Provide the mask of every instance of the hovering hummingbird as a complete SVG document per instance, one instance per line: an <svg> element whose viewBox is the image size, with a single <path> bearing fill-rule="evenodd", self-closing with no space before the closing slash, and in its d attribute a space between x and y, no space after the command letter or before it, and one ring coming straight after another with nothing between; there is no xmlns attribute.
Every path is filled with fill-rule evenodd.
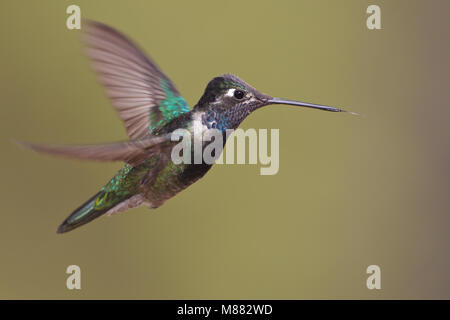
<svg viewBox="0 0 450 320"><path fill-rule="evenodd" d="M125 126L129 141L98 145L74 146L49 146L26 143L20 143L33 150L59 156L86 160L107 161L122 161L126 164L105 186L64 220L57 230L58 233L64 233L83 225L104 214L110 215L143 205L153 208L159 207L166 201L205 175L212 165L207 163L195 164L175 164L171 159L171 151L175 143L170 138L170 134L181 127L191 132L200 127L202 131L236 129L245 118L255 110L267 105L280 104L291 105L335 112L347 112L337 108L277 98L261 93L236 76L229 74L222 75L211 80L197 104L191 111L184 99L171 81L143 51L124 35L109 26L98 22L86 21L83 27L87 54L109 97Z"/></svg>

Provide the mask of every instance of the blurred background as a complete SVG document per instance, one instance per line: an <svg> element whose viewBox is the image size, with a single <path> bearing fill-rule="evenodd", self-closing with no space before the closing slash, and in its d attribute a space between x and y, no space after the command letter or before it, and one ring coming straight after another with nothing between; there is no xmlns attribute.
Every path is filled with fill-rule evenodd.
<svg viewBox="0 0 450 320"><path fill-rule="evenodd" d="M3 1L0 5L0 70L0 140L2 151L0 230L0 298L208 299L380 299L450 298L450 233L450 209L449 65L450 45L448 41L450 3L446 1L250 1L56 1ZM10 142L14 139L44 143L78 144L108 142L126 139L125 131L82 53L79 31L66 29L66 7L72 3L81 6L81 17L102 21L124 32L141 46L171 78L192 107L212 77L226 72L235 73L263 92L276 96L338 106L360 113L362 117L277 106L261 109L243 122L242 128L280 128L280 170L276 176L261 176L257 165L217 165L202 179L155 211L143 207L109 218L103 217L68 234L56 235L56 228L63 219L107 182L123 164L117 163L96 163L59 159L25 150ZM82 290L67 290L65 269L72 264L80 265ZM381 290L366 289L366 267L373 264L381 267ZM366 8L371 4L380 5L382 30L368 30Z"/></svg>

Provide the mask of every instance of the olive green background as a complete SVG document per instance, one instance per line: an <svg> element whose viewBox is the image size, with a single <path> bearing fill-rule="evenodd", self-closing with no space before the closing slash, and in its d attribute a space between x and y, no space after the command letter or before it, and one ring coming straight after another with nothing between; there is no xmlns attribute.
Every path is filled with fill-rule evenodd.
<svg viewBox="0 0 450 320"><path fill-rule="evenodd" d="M449 54L449 1L144 1L0 1L0 96L1 164L0 257L0 298L134 298L153 299L196 298L309 299L450 298L450 233L450 223ZM125 131L83 55L78 32L65 27L67 5L79 4L83 17L105 22L129 35L161 66L193 107L211 77L227 72L235 73L266 94L344 107L364 115L360 117L282 106L267 107L247 117L242 128L280 128L280 171L275 176L261 176L256 165L217 165L205 177L155 211L143 207L109 218L103 217L73 232L58 235L54 232L61 221L102 186L120 168L120 163L92 163L54 158L25 150L12 143L11 139L45 143L99 143L126 139ZM66 290L66 266L74 264L82 267L82 290ZM382 30L366 29L366 7L373 3L381 6ZM366 289L366 267L372 264L381 266L382 290Z"/></svg>

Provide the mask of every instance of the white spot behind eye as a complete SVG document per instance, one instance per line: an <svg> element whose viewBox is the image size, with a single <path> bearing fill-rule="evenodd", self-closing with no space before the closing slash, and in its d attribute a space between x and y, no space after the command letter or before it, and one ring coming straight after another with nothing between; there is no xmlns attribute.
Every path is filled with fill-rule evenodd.
<svg viewBox="0 0 450 320"><path fill-rule="evenodd" d="M225 95L225 96L229 97L233 97L234 95L234 91L237 89L232 88L230 89L229 89Z"/></svg>

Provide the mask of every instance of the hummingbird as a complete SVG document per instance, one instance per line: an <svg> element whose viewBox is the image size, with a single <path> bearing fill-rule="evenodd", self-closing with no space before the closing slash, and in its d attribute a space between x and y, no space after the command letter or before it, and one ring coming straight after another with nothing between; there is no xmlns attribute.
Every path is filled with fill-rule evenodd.
<svg viewBox="0 0 450 320"><path fill-rule="evenodd" d="M192 111L173 83L150 58L133 42L125 35L111 27L99 22L85 21L83 28L83 36L86 54L90 58L92 66L125 127L129 140L125 141L98 145L46 145L18 142L23 146L36 151L58 156L84 160L105 161L121 161L125 163L115 176L104 185L99 191L67 217L57 229L57 233L65 233L81 226L105 214L110 215L143 205L153 208L158 208L166 201L204 176L213 165L208 163L190 164L186 163L176 164L171 160L171 151L175 143L170 137L171 133L180 128L193 132L197 127L203 131L236 129L245 118L254 111L265 106L279 104L310 108L334 112L349 112L339 108L273 97L260 92L235 75L226 74L213 78L207 85L203 94Z"/></svg>

